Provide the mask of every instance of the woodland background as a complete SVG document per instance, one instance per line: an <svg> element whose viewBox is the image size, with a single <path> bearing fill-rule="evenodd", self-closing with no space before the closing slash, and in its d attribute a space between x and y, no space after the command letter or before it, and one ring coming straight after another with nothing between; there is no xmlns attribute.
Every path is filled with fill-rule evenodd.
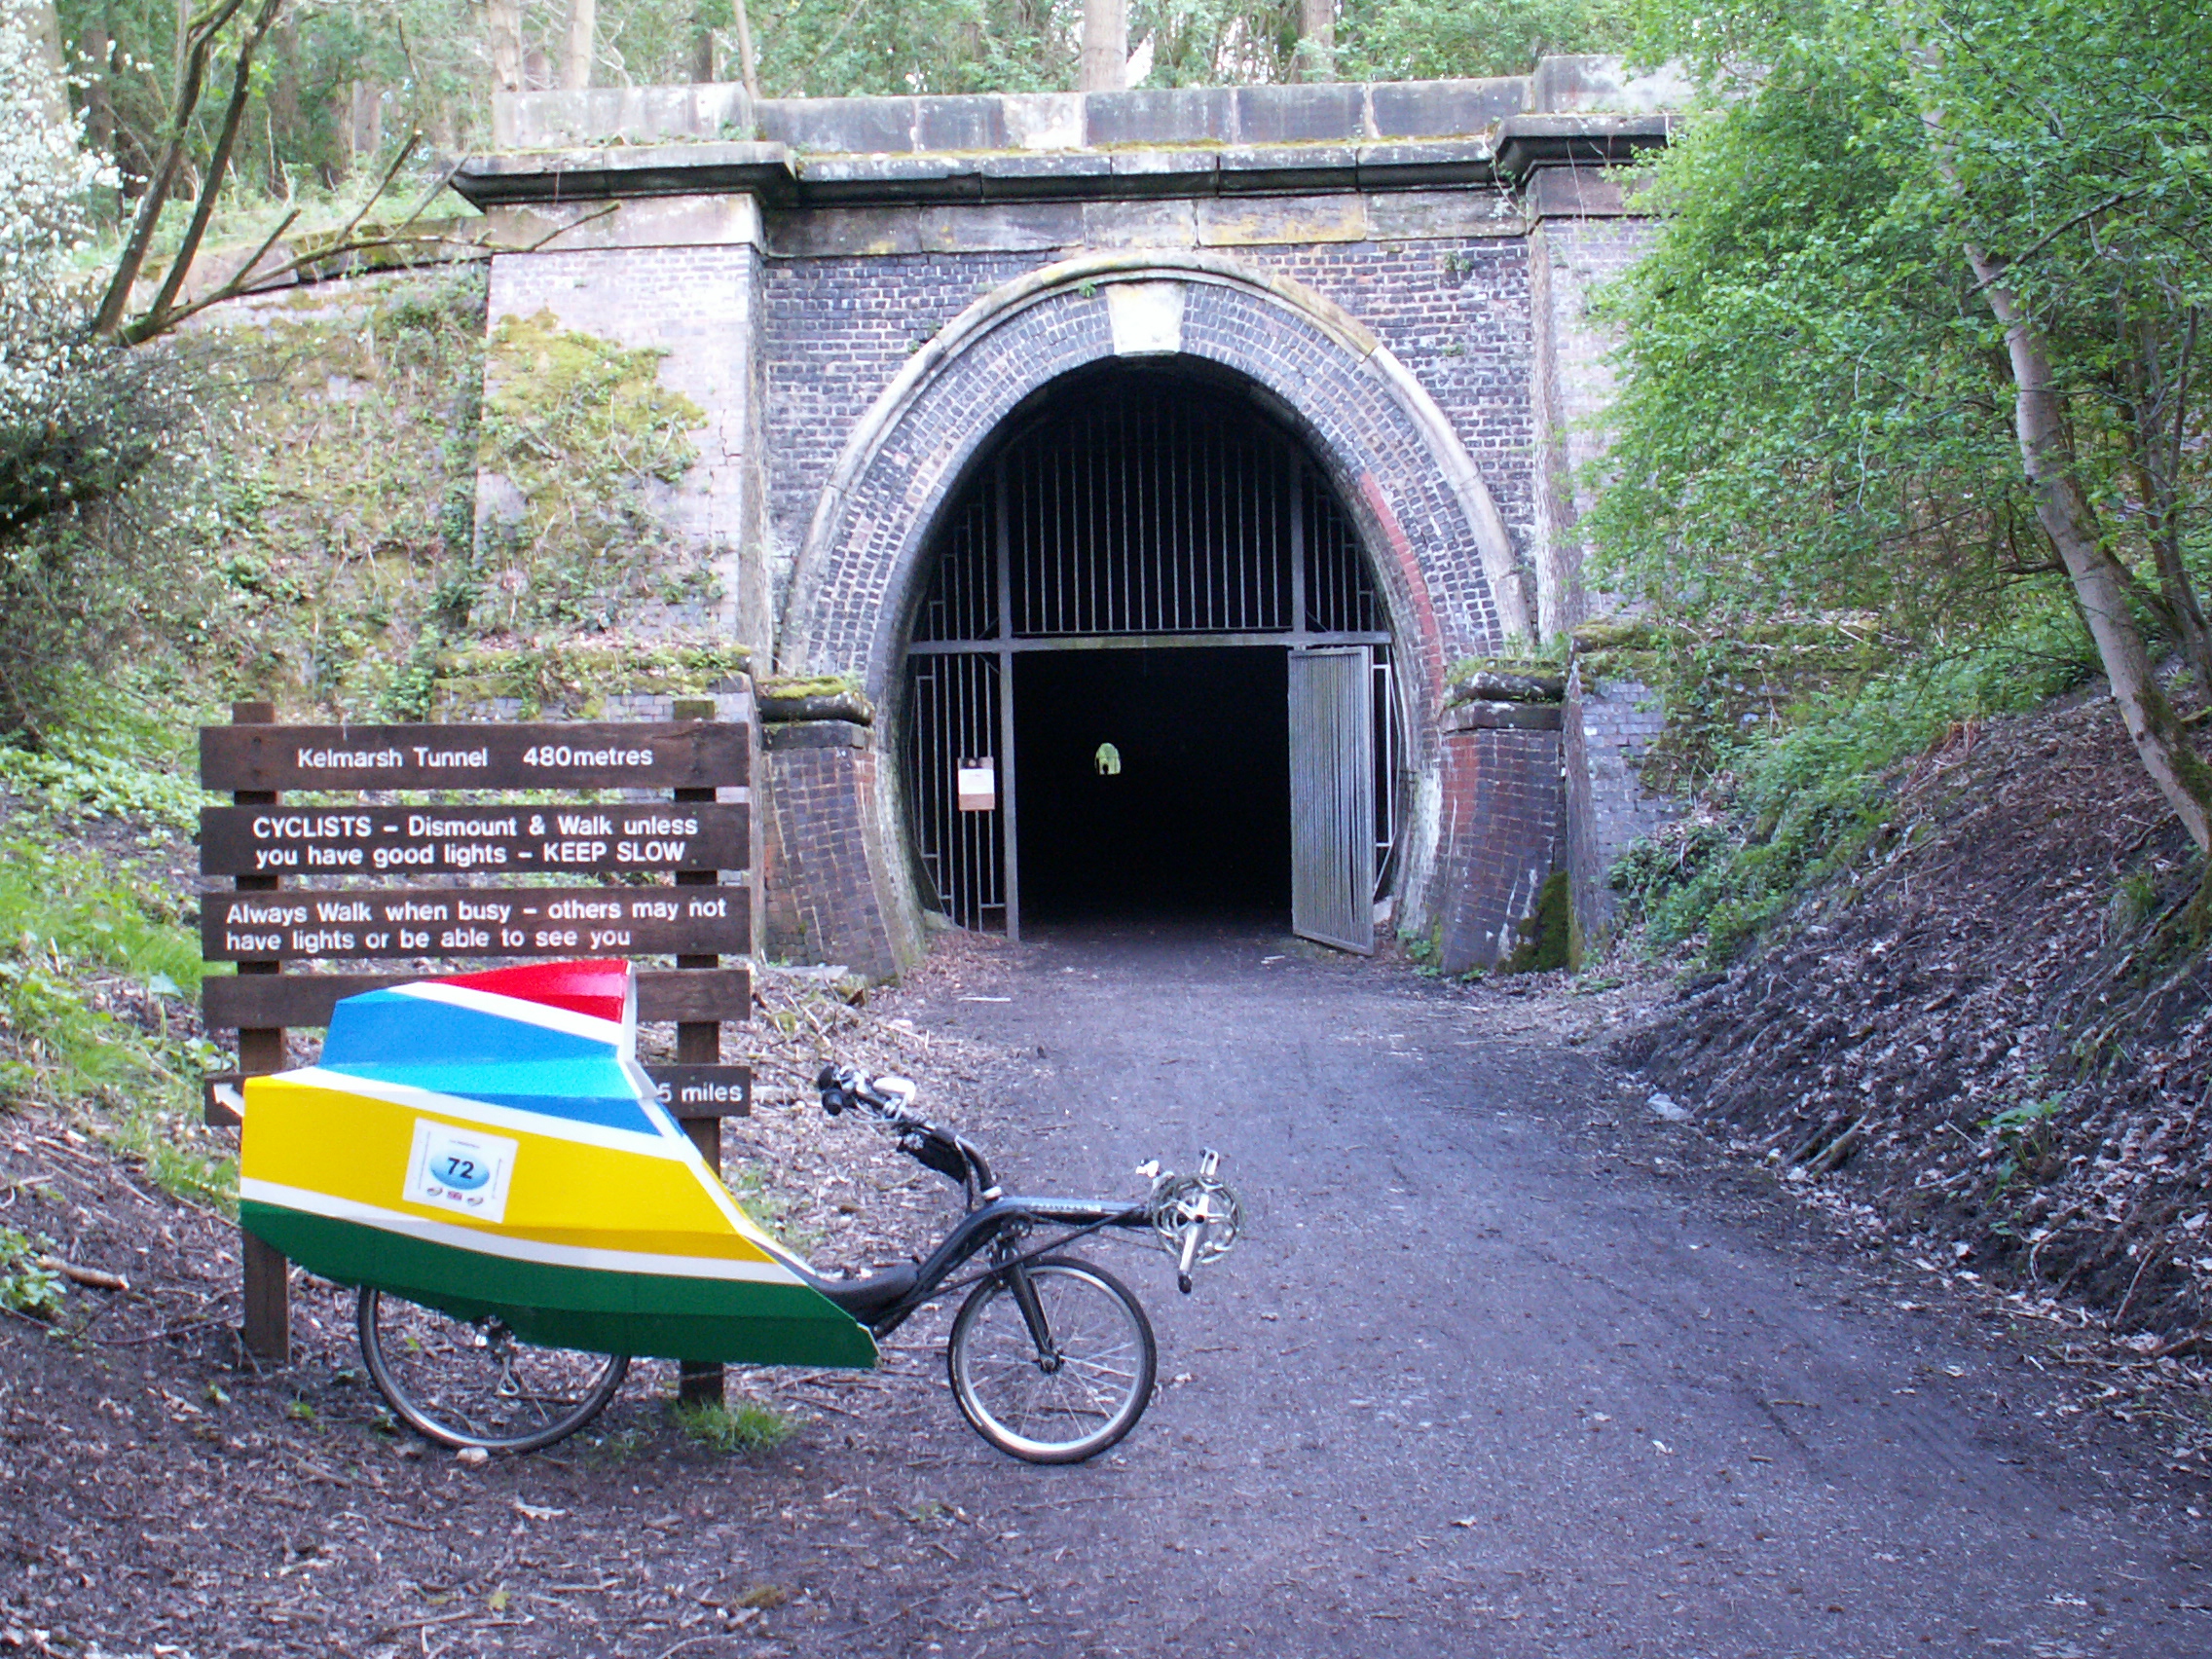
<svg viewBox="0 0 2212 1659"><path fill-rule="evenodd" d="M2034 1275L2070 1251L2088 1294L2167 1343L2197 1343L2212 1304L2205 1134L2212 771L2200 756L2212 649L2201 594L2212 560L2212 415L2202 320L2212 294L2212 18L2189 0L1356 0L1342 5L968 0L0 0L0 1084L18 1103L107 1103L138 1157L189 1149L189 895L125 855L179 845L196 808L189 732L234 694L276 694L289 715L417 718L496 696L584 713L595 688L695 687L738 665L703 618L712 584L671 549L656 493L691 465L689 406L658 388L652 354L533 324L485 333L480 270L466 259L193 317L179 270L199 245L236 260L280 231L310 278L416 234L465 236L466 207L439 188L453 158L483 142L491 88L752 78L768 96L1067 88L1106 75L1145 85L1524 73L1540 54L1607 51L1688 64L1704 95L1638 186L1658 217L1651 256L1604 296L1620 393L1581 526L1603 615L1516 650L1665 703L1669 732L1644 772L1681 810L1614 872L1623 911L1610 948L1685 973L1688 994L1737 1010L1639 1054L1725 1107L1748 1146L1846 1185L1886 1156L1866 1190ZM1865 933L1866 963L1972 961L1993 1002L1904 987L1858 1009L1807 942L1934 846L1958 869L2057 858L2065 879L1962 898L1935 934ZM2018 779L2003 742L2039 755L2037 808L1998 843L1925 806L1931 777ZM1847 1109L1860 1065L1913 1069L1915 1050L1964 1054L1941 1100L1888 1113ZM1722 1038L1782 1016L1828 1035L1750 1094ZM524 480L523 530L495 546L474 526L473 478L483 464ZM2039 851L2024 829L2073 816L2114 832ZM511 352L534 365L527 395L485 364ZM1783 984L1782 1014L1745 988Z"/></svg>

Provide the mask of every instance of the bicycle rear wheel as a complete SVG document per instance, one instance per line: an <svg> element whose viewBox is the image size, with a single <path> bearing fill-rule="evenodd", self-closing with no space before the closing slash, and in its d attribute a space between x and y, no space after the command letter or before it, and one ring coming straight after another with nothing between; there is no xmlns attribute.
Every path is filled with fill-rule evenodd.
<svg viewBox="0 0 2212 1659"><path fill-rule="evenodd" d="M970 1424L989 1443L1018 1458L1039 1463L1081 1462L1117 1443L1135 1425L1151 1400L1158 1354L1150 1323L1135 1296L1114 1275L1078 1258L1054 1256L1029 1263L1024 1270L1037 1296L1050 1341L1045 1350L1035 1342L1007 1274L984 1280L970 1294L953 1322L946 1350L953 1398Z"/></svg>
<svg viewBox="0 0 2212 1659"><path fill-rule="evenodd" d="M467 1322L365 1287L358 1305L359 1343L371 1376L394 1413L424 1437L444 1446L518 1454L550 1446L585 1425L608 1404L626 1375L629 1358L523 1345L496 1318Z"/></svg>

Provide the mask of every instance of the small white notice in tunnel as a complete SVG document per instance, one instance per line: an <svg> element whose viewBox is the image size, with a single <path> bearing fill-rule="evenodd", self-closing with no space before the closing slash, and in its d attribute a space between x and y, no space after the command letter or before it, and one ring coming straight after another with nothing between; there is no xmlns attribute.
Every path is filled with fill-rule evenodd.
<svg viewBox="0 0 2212 1659"><path fill-rule="evenodd" d="M957 769L957 806L961 812L990 812L996 809L995 764L989 756L978 759L964 759Z"/></svg>

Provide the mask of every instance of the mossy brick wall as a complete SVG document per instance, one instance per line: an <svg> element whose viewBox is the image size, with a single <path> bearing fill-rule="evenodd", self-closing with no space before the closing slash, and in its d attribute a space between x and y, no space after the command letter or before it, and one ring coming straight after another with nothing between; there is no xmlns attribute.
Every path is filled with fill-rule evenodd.
<svg viewBox="0 0 2212 1659"><path fill-rule="evenodd" d="M1448 974L1493 968L1518 944L1517 927L1532 911L1546 878L1558 867L1565 849L1566 804L1561 776L1561 732L1541 729L1475 729L1447 733L1443 743L1443 830L1439 865L1444 894L1439 963Z"/></svg>
<svg viewBox="0 0 2212 1659"><path fill-rule="evenodd" d="M608 339L627 348L664 350L658 378L706 412L706 424L691 436L699 458L662 505L676 529L696 546L712 550L721 592L719 620L764 663L772 649L772 611L761 546L762 407L759 349L762 261L756 247L741 242L722 245L628 247L505 256L492 262L488 323L550 311L565 328ZM491 503L480 494L480 512Z"/></svg>
<svg viewBox="0 0 2212 1659"><path fill-rule="evenodd" d="M885 841L876 825L877 755L871 730L842 721L810 721L766 725L761 732L765 808L761 866L763 951L773 959L805 963L836 963L872 981L893 978L920 958L920 941L897 930L901 907L878 900L893 890L880 861Z"/></svg>

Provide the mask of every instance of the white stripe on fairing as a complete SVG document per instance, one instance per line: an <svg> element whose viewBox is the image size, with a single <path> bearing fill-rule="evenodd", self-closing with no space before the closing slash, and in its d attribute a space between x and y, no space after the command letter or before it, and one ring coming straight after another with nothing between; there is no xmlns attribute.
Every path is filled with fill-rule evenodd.
<svg viewBox="0 0 2212 1659"><path fill-rule="evenodd" d="M281 1079L337 1092L359 1095L411 1110L432 1112L470 1123L615 1151L681 1161L698 1157L690 1142L664 1114L641 1111L656 1127L653 1131L632 1130L451 1095L388 1080L366 1079L315 1066L277 1075Z"/></svg>
<svg viewBox="0 0 2212 1659"><path fill-rule="evenodd" d="M634 1053L634 1025L472 987L437 982L419 982L389 987L395 994L431 1001L611 1046L622 1058Z"/></svg>
<svg viewBox="0 0 2212 1659"><path fill-rule="evenodd" d="M239 1183L241 1198L478 1253L536 1264L595 1271L797 1285L802 1281L778 1263L677 1256L548 1243L470 1229L392 1211L381 1207L248 1177Z"/></svg>

